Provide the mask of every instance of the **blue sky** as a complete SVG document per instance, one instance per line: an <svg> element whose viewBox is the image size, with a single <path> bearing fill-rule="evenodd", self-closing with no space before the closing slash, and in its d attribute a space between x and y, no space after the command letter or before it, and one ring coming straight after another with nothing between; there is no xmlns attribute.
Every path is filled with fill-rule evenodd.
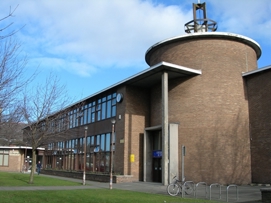
<svg viewBox="0 0 271 203"><path fill-rule="evenodd" d="M148 68L144 57L147 49L154 44L165 39L184 34L184 24L192 19L192 3L197 3L197 0L80 0L10 0L1 2L0 13L0 18L6 16L10 10L19 5L13 17L4 22L13 22L12 29L20 29L16 36L22 47L22 54L26 53L28 58L27 69L27 74L32 74L37 68L40 73L35 82L42 82L50 72L57 74L62 84L66 84L68 94L76 101L95 93L143 70ZM262 49L262 55L258 62L258 67L263 67L271 64L271 16L271 0L206 0L207 6L207 17L218 22L218 32L230 32L246 36L258 42Z"/></svg>

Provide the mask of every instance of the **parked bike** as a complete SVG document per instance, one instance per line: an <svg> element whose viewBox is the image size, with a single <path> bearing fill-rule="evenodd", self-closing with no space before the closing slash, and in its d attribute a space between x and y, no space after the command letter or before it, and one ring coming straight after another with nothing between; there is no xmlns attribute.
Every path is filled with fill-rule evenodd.
<svg viewBox="0 0 271 203"><path fill-rule="evenodd" d="M185 192L185 194L189 194L188 195L192 193L194 189L192 184L189 182L185 182L185 179L181 181L176 178L178 177L174 176L173 179L172 183L167 186L167 191L169 195L174 196L179 195L177 194L182 193L183 188Z"/></svg>

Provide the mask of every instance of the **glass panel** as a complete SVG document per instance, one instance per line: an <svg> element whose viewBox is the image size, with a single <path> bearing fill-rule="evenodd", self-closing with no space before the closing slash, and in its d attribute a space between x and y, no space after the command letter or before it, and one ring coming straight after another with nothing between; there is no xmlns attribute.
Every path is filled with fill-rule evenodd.
<svg viewBox="0 0 271 203"><path fill-rule="evenodd" d="M85 106L84 113L84 122L82 123L86 124L88 120L88 111L87 106Z"/></svg>
<svg viewBox="0 0 271 203"><path fill-rule="evenodd" d="M106 101L106 97L103 97L102 100L102 102L105 102Z"/></svg>
<svg viewBox="0 0 271 203"><path fill-rule="evenodd" d="M100 155L101 154L97 153L95 155L95 171L100 171Z"/></svg>
<svg viewBox="0 0 271 203"><path fill-rule="evenodd" d="M112 106L112 117L116 116L116 106Z"/></svg>
<svg viewBox="0 0 271 203"><path fill-rule="evenodd" d="M95 122L95 112L91 114L91 122Z"/></svg>
<svg viewBox="0 0 271 203"><path fill-rule="evenodd" d="M9 155L4 155L4 160L3 164L4 166L8 166Z"/></svg>
<svg viewBox="0 0 271 203"><path fill-rule="evenodd" d="M93 169L94 165L93 160L94 155L92 152L90 155L90 161L89 159L90 165L90 171L94 171L94 167Z"/></svg>
<svg viewBox="0 0 271 203"><path fill-rule="evenodd" d="M96 138L96 145L98 145L99 147L100 143L100 135L97 135Z"/></svg>
<svg viewBox="0 0 271 203"><path fill-rule="evenodd" d="M112 96L114 98L116 98L116 93L113 93Z"/></svg>
<svg viewBox="0 0 271 203"><path fill-rule="evenodd" d="M101 111L98 111L97 114L97 121L101 120Z"/></svg>
<svg viewBox="0 0 271 203"><path fill-rule="evenodd" d="M88 107L90 108L86 111L88 111L87 122L87 123L91 123L92 122L91 119L91 107ZM93 108L94 108L94 107L93 106Z"/></svg>
<svg viewBox="0 0 271 203"><path fill-rule="evenodd" d="M110 162L110 153L106 153L105 156L106 156L105 159L105 172L109 172L110 168L109 166Z"/></svg>
<svg viewBox="0 0 271 203"><path fill-rule="evenodd" d="M91 151L90 150L90 137L87 137L87 152Z"/></svg>
<svg viewBox="0 0 271 203"><path fill-rule="evenodd" d="M102 115L101 119L105 119L106 117L106 102L105 102L103 103L102 104Z"/></svg>
<svg viewBox="0 0 271 203"><path fill-rule="evenodd" d="M112 99L112 105L116 105L116 99L114 99L116 98Z"/></svg>
<svg viewBox="0 0 271 203"><path fill-rule="evenodd" d="M110 151L110 133L107 133L106 136L106 142L105 151Z"/></svg>
<svg viewBox="0 0 271 203"><path fill-rule="evenodd" d="M101 137L100 149L101 151L105 151L105 134L102 134Z"/></svg>
<svg viewBox="0 0 271 203"><path fill-rule="evenodd" d="M111 116L111 104L112 106L111 101L110 99L108 102L107 100L107 118L110 118Z"/></svg>
<svg viewBox="0 0 271 203"><path fill-rule="evenodd" d="M110 95L109 95L107 96L107 100L109 100L113 97Z"/></svg>
<svg viewBox="0 0 271 203"><path fill-rule="evenodd" d="M1 154L0 155L0 166L4 165L3 164L3 156L5 155Z"/></svg>

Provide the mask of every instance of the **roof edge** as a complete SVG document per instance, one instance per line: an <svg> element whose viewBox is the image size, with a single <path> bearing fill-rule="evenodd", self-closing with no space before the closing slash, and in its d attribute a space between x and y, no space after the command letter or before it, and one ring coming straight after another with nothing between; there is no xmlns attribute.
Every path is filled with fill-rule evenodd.
<svg viewBox="0 0 271 203"><path fill-rule="evenodd" d="M254 74L265 71L266 70L267 70L271 69L271 65L267 66L251 71L247 72L243 72L242 75L242 77L248 76Z"/></svg>
<svg viewBox="0 0 271 203"><path fill-rule="evenodd" d="M148 64L151 52L155 49L159 47L160 45L170 43L176 41L181 41L193 39L213 38L223 38L236 41L242 42L248 45L254 49L256 53L257 57L257 59L259 59L262 53L262 51L260 45L254 40L248 37L241 35L233 33L227 32L202 32L198 33L189 33L191 34L177 36L163 40L153 45L146 51L145 56L145 60Z"/></svg>

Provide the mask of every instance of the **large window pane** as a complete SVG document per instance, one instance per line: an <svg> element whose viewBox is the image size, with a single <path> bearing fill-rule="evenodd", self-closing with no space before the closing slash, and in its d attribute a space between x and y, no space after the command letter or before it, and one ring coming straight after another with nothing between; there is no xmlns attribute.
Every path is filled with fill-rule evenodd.
<svg viewBox="0 0 271 203"><path fill-rule="evenodd" d="M110 118L111 116L111 104L112 106L111 101L110 99L108 102L107 100L107 118Z"/></svg>
<svg viewBox="0 0 271 203"><path fill-rule="evenodd" d="M101 140L100 147L101 145L100 149L101 151L105 151L105 134L102 134L101 136Z"/></svg>
<svg viewBox="0 0 271 203"><path fill-rule="evenodd" d="M102 111L101 115L102 113L101 118L102 120L106 118L106 102L103 102L102 105L101 113Z"/></svg>
<svg viewBox="0 0 271 203"><path fill-rule="evenodd" d="M107 133L106 136L106 142L105 147L105 151L110 151L110 133Z"/></svg>
<svg viewBox="0 0 271 203"><path fill-rule="evenodd" d="M4 159L3 166L8 166L9 155L4 155Z"/></svg>
<svg viewBox="0 0 271 203"><path fill-rule="evenodd" d="M116 106L112 106L112 117L116 116Z"/></svg>

